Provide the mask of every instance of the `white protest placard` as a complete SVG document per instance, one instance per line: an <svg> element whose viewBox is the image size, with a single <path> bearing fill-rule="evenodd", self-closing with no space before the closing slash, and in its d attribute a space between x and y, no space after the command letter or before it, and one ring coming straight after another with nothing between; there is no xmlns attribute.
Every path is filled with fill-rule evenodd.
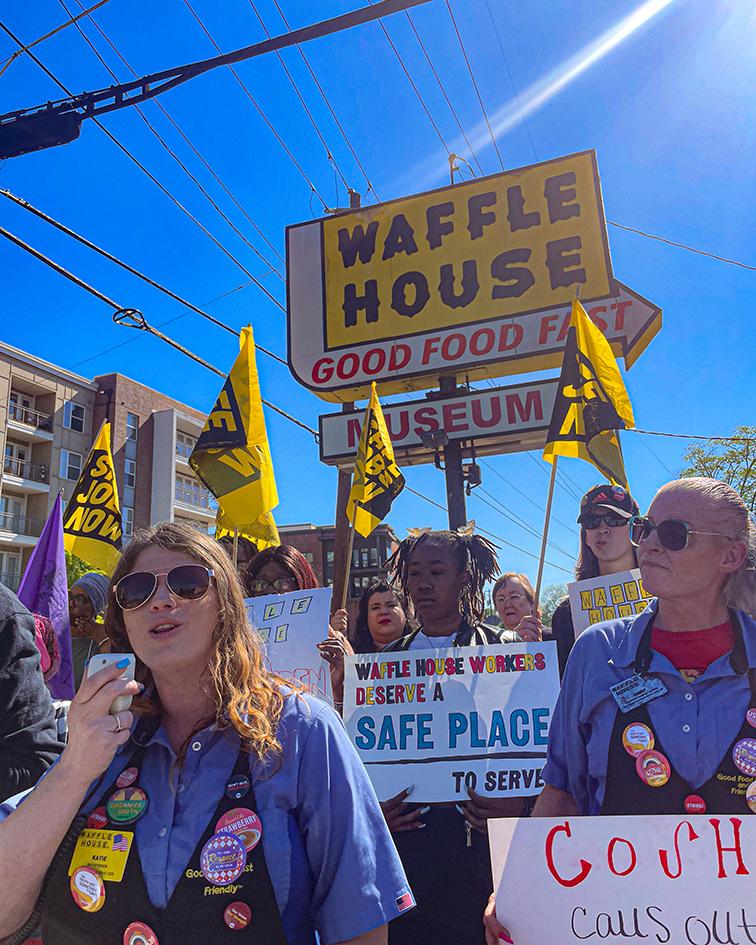
<svg viewBox="0 0 756 945"><path fill-rule="evenodd" d="M321 656L316 644L324 640L328 634L331 594L331 588L320 588L249 598L245 600L251 623L262 638L270 669L279 675L302 685L313 695L333 704L329 665Z"/></svg>
<svg viewBox="0 0 756 945"><path fill-rule="evenodd" d="M599 622L625 617L630 617L643 611L653 598L644 590L639 569L633 569L628 571L592 578L567 584L574 629L576 637L588 627Z"/></svg>
<svg viewBox="0 0 756 945"><path fill-rule="evenodd" d="M555 642L423 650L357 655L345 659L344 721L351 740L368 771L381 801L390 798L409 785L414 785L413 802L444 802L467 798L467 786L486 796L528 796L540 793L550 721L560 686Z"/></svg>
<svg viewBox="0 0 756 945"><path fill-rule="evenodd" d="M750 817L744 801L744 817L725 815L534 818L488 820L497 916L517 945L577 945L584 942L643 942L647 944L699 945L756 943L756 818Z"/></svg>

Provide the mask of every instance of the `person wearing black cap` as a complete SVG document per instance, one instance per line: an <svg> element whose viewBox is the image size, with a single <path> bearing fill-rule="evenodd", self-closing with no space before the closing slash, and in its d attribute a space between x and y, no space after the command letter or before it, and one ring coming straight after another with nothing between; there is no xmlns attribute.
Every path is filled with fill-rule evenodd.
<svg viewBox="0 0 756 945"><path fill-rule="evenodd" d="M575 579L578 581L637 568L637 558L635 550L631 543L627 526L632 516L640 514L638 504L625 488L615 485L601 484L591 488L582 498L577 522L580 526L580 548L575 567ZM569 599L565 597L556 608L552 617L552 634L557 643L560 672L563 676L567 659L575 641L575 636Z"/></svg>

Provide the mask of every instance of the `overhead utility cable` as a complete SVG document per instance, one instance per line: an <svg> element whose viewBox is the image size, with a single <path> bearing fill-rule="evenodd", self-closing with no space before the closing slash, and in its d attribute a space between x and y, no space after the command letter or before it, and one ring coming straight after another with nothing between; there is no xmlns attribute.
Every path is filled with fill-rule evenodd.
<svg viewBox="0 0 756 945"><path fill-rule="evenodd" d="M217 213L236 234L278 278L284 281L283 276L247 238L217 203L198 179L169 145L150 121L140 105L135 105L136 110L143 122L164 149L173 159L195 185ZM261 233L259 229L233 195L169 114L160 101L155 100L156 105L246 216L250 223ZM117 84L119 78L81 27L77 22L78 31L102 66ZM109 38L94 20L90 19L106 41L134 76L137 74ZM64 9L69 13L65 0L58 0ZM77 1L81 7L81 2Z"/></svg>
<svg viewBox="0 0 756 945"><path fill-rule="evenodd" d="M248 87L232 64L227 64L227 67L232 73L245 94L307 184L314 195L318 197L326 213L329 209L328 205L302 166L254 97ZM223 51L201 18L194 9L188 0L184 0L184 3L208 39L219 54L223 56Z"/></svg>
<svg viewBox="0 0 756 945"><path fill-rule="evenodd" d="M477 460L487 468L510 488L517 492L517 493L543 514L545 513L544 507L533 500L527 493L506 477L501 474L491 463L481 459ZM552 514L550 519L572 533L576 534L575 526L566 524Z"/></svg>
<svg viewBox="0 0 756 945"><path fill-rule="evenodd" d="M515 513L508 510L498 498L486 490L481 486L477 486L476 491L483 495L487 496L489 500L495 504L497 511L505 518L537 539L541 539L541 532L527 522ZM571 560L574 560L574 552L567 551L559 546L554 541L549 539L547 543L551 547L556 551L564 555Z"/></svg>
<svg viewBox="0 0 756 945"><path fill-rule="evenodd" d="M748 264L706 251L694 247L690 245L670 240L666 238L656 235L613 221L607 220L607 223L617 228L640 235L646 238L664 243L671 246L678 248L731 265L751 271L756 272L756 266Z"/></svg>
<svg viewBox="0 0 756 945"><path fill-rule="evenodd" d="M505 166L495 138L489 118L465 47L451 5L450 0L445 0L446 6L450 16L470 77L484 117L487 128L502 170L504 170Z"/></svg>
<svg viewBox="0 0 756 945"><path fill-rule="evenodd" d="M308 58L301 45L297 43L296 47L316 86L327 108L356 163L364 177L367 184L367 192L372 191L376 200L380 200L371 180L352 144L351 140L345 131L324 90ZM287 30L291 33L291 27L278 0L272 0Z"/></svg>
<svg viewBox="0 0 756 945"><path fill-rule="evenodd" d="M249 278L281 311L285 313L285 308L227 247L196 217L162 184L148 168L137 159L131 151L96 118L92 118L94 122L113 143L194 223L198 226L213 243L242 271L246 274ZM56 85L69 95L72 95L66 87L34 53L28 52L30 57ZM17 45L22 46L21 42L15 35L4 23L0 22L0 29L6 32Z"/></svg>

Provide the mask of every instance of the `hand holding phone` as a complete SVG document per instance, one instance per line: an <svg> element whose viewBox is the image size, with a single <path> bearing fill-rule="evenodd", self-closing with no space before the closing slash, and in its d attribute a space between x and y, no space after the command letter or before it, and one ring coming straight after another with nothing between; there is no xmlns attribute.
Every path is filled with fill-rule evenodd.
<svg viewBox="0 0 756 945"><path fill-rule="evenodd" d="M106 667L111 666L125 659L129 661L120 678L130 681L134 679L135 671L135 657L133 653L102 653L92 657L87 667L87 679ZM132 696L120 696L114 700L108 712L112 715L128 710L132 702Z"/></svg>

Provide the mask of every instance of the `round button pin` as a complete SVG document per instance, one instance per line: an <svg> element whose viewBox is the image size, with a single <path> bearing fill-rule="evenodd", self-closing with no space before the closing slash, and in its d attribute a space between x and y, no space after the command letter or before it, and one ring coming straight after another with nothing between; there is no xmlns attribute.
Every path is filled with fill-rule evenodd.
<svg viewBox="0 0 756 945"><path fill-rule="evenodd" d="M140 921L136 921L129 924L124 932L123 939L123 945L159 945L158 938L152 929L147 925Z"/></svg>
<svg viewBox="0 0 756 945"><path fill-rule="evenodd" d="M756 708L752 707L747 710L746 716L746 720L750 726L756 728Z"/></svg>
<svg viewBox="0 0 756 945"><path fill-rule="evenodd" d="M240 930L246 927L250 923L252 914L249 906L245 902L237 901L228 905L224 911L223 917L226 925L233 930Z"/></svg>
<svg viewBox="0 0 756 945"><path fill-rule="evenodd" d="M105 886L100 874L95 870L89 867L79 867L72 873L70 881L70 889L72 897L79 908L86 912L95 913L101 909L105 901Z"/></svg>
<svg viewBox="0 0 756 945"><path fill-rule="evenodd" d="M128 767L123 770L116 780L116 786L119 788L123 788L131 786L138 779L139 771L137 767Z"/></svg>
<svg viewBox="0 0 756 945"><path fill-rule="evenodd" d="M734 764L742 773L752 777L756 777L756 738L745 738L738 741L733 748L732 756Z"/></svg>
<svg viewBox="0 0 756 945"><path fill-rule="evenodd" d="M109 821L106 811L104 807L96 807L90 814L86 823L87 828L94 829L103 829L108 825Z"/></svg>
<svg viewBox="0 0 756 945"><path fill-rule="evenodd" d="M665 755L658 751L648 750L640 753L636 759L636 770L641 780L651 787L658 788L667 783L671 774L671 766Z"/></svg>
<svg viewBox="0 0 756 945"><path fill-rule="evenodd" d="M216 833L233 833L241 839L247 852L251 852L257 845L262 835L262 824L257 814L248 808L236 808L224 814L218 821L215 828Z"/></svg>
<svg viewBox="0 0 756 945"><path fill-rule="evenodd" d="M134 823L145 813L149 802L147 794L140 787L127 787L116 790L107 801L106 809L109 819L119 825Z"/></svg>
<svg viewBox="0 0 756 945"><path fill-rule="evenodd" d="M231 833L216 833L205 843L200 856L200 869L204 877L212 884L218 886L225 886L235 881L242 873L246 865L246 852L244 844L240 838Z"/></svg>
<svg viewBox="0 0 756 945"><path fill-rule="evenodd" d="M702 814L706 813L706 803L703 798L695 794L691 794L686 797L684 801L684 809L686 813L693 814Z"/></svg>
<svg viewBox="0 0 756 945"><path fill-rule="evenodd" d="M227 783L225 792L228 797L236 799L242 798L249 792L251 784L249 777L243 775L239 776L232 776Z"/></svg>
<svg viewBox="0 0 756 945"><path fill-rule="evenodd" d="M748 787L746 791L746 803L751 812L756 813L756 781L753 781Z"/></svg>
<svg viewBox="0 0 756 945"><path fill-rule="evenodd" d="M635 758L643 751L653 749L655 742L654 735L651 729L646 725L642 723L632 723L625 728L622 737L623 745L626 751Z"/></svg>

